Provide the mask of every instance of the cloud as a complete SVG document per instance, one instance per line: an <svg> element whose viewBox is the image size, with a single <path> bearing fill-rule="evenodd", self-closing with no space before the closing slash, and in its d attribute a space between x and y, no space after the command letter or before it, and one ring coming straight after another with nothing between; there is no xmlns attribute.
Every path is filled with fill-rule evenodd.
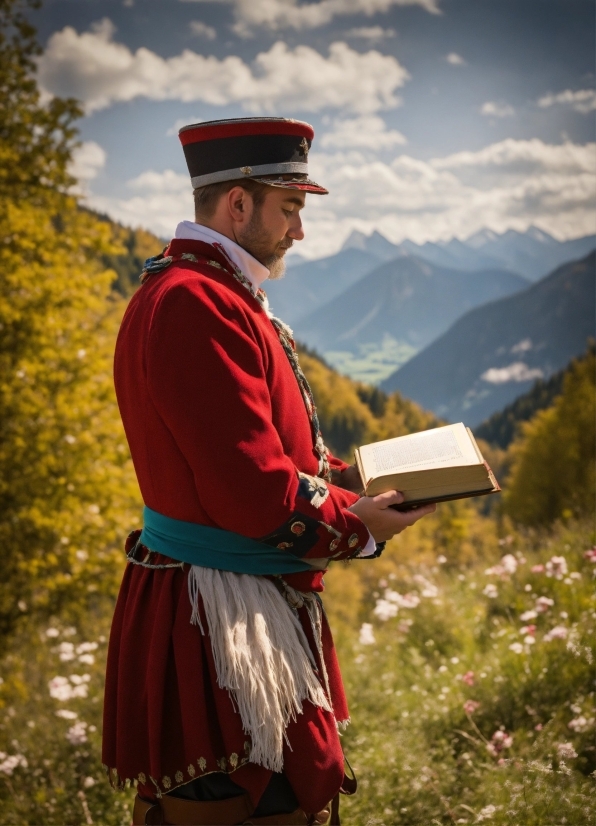
<svg viewBox="0 0 596 826"><path fill-rule="evenodd" d="M458 54L454 52L450 52L445 58L448 63L455 66L462 66L467 65L467 62Z"/></svg>
<svg viewBox="0 0 596 826"><path fill-rule="evenodd" d="M400 102L395 93L409 78L407 70L392 56L386 56L374 50L361 54L342 42L331 43L327 57L308 46L300 45L292 50L283 42L277 42L266 52L259 53L250 67L239 56L229 56L221 60L213 56L204 56L188 50L166 59L143 47L133 53L127 46L113 41L115 29L110 20L105 19L80 35L70 26L50 36L45 53L39 58L39 81L45 92L63 96L72 96L84 102L88 113L139 97L160 100L198 101L217 106L236 104L251 112L274 112L282 105L284 110L315 111L337 108L364 114L397 106Z"/></svg>
<svg viewBox="0 0 596 826"><path fill-rule="evenodd" d="M547 94L538 100L538 106L542 108L547 108L556 105L570 105L572 109L582 114L586 114L596 110L596 90L590 89L573 91L568 90L555 94Z"/></svg>
<svg viewBox="0 0 596 826"><path fill-rule="evenodd" d="M512 382L524 382L544 377L544 372L539 368L529 368L524 362L515 362L508 366L501 368L491 368L483 373L480 378L489 383L496 384L502 384Z"/></svg>
<svg viewBox="0 0 596 826"><path fill-rule="evenodd" d="M177 119L172 125L166 132L166 136L177 136L181 128L185 126L198 123L203 122L203 119L197 116L192 116L190 117L185 117Z"/></svg>
<svg viewBox="0 0 596 826"><path fill-rule="evenodd" d="M385 12L396 6L418 6L433 14L441 14L437 0L321 0L300 5L299 0L180 0L184 2L218 2L233 6L236 22L234 28L237 34L244 36L250 35L253 29L263 27L274 30L286 28L301 29L312 29L328 24L337 16L363 14L367 16Z"/></svg>
<svg viewBox="0 0 596 826"><path fill-rule="evenodd" d="M500 103L489 101L483 104L480 110L483 115L491 117L503 118L515 116L515 110L511 105L504 103Z"/></svg>
<svg viewBox="0 0 596 826"><path fill-rule="evenodd" d="M352 119L336 120L332 131L326 132L322 137L319 143L324 148L336 147L344 149L358 147L377 151L391 148L408 143L406 139L398 130L388 130L382 118L372 115Z"/></svg>
<svg viewBox="0 0 596 826"><path fill-rule="evenodd" d="M216 38L217 34L216 30L212 27L208 25L201 21L190 21L190 28L192 33L198 36L206 38L208 40L213 40Z"/></svg>
<svg viewBox="0 0 596 826"><path fill-rule="evenodd" d="M88 141L83 143L74 150L71 161L69 165L69 172L79 183L73 187L73 194L86 194L89 182L94 179L105 165L107 157L105 150L98 144L93 141Z"/></svg>
<svg viewBox="0 0 596 826"><path fill-rule="evenodd" d="M395 30L391 28L384 28L380 26L372 26L368 27L359 27L353 28L344 33L347 38L359 38L367 40L372 43L375 42L379 42L384 39L394 37L396 34Z"/></svg>

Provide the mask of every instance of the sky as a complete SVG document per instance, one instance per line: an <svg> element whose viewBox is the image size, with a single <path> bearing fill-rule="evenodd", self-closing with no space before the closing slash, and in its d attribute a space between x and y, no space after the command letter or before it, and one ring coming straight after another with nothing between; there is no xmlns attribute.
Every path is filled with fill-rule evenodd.
<svg viewBox="0 0 596 826"><path fill-rule="evenodd" d="M80 124L81 143L72 166L88 204L127 225L146 227L165 239L171 237L179 220L192 219L192 191L177 133L183 124L222 118L273 115L303 119L314 125L315 137L309 157L310 176L331 190L329 196L308 195L304 216L306 237L297 251L311 259L336 252L353 229L369 234L376 229L396 243L408 238L418 243L468 237L484 227L499 232L536 226L563 240L596 231L595 8L590 0L182 0L48 0L32 17L45 50L39 62L39 81L45 95L75 96L86 110Z"/></svg>

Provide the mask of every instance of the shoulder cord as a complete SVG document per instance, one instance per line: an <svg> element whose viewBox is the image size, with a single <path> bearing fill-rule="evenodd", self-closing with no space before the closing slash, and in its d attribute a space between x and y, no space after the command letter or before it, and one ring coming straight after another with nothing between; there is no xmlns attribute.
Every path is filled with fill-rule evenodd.
<svg viewBox="0 0 596 826"><path fill-rule="evenodd" d="M297 382L303 399L313 434L314 448L319 460L318 477L330 481L330 468L328 458L328 450L324 444L312 390L299 362L292 331L284 322L272 315L269 309L266 293L260 287L256 292L251 282L230 258L222 245L216 242L212 246L224 257L234 278L257 299L267 314L276 332L283 350L287 357ZM140 278L143 285L148 277L167 268L176 260L188 260L198 264L198 257L190 253L183 253L178 256L166 256L162 254L146 260ZM207 260L207 264L228 272L218 261Z"/></svg>

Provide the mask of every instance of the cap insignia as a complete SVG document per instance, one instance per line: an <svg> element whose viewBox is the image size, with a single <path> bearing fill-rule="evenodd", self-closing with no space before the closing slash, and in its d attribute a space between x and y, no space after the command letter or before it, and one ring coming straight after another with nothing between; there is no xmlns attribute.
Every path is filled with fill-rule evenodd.
<svg viewBox="0 0 596 826"><path fill-rule="evenodd" d="M309 145L307 140L304 136L299 144L299 148L302 153L305 157L305 159L307 158L309 150Z"/></svg>
<svg viewBox="0 0 596 826"><path fill-rule="evenodd" d="M252 172L252 167L248 166L243 166L245 167L241 167L240 170L244 175L250 175Z"/></svg>

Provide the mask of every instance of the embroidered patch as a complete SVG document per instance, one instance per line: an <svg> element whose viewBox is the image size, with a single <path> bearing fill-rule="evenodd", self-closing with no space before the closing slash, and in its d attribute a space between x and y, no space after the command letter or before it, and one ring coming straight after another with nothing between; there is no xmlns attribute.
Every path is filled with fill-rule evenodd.
<svg viewBox="0 0 596 826"><path fill-rule="evenodd" d="M350 548L354 548L358 543L358 536L357 534L353 534L349 537L348 541L348 545Z"/></svg>
<svg viewBox="0 0 596 826"><path fill-rule="evenodd" d="M329 495L329 491L327 485L324 480L298 471L299 482L298 495L310 502L313 507L318 508L325 502Z"/></svg>
<svg viewBox="0 0 596 826"><path fill-rule="evenodd" d="M190 777L194 778L196 772L194 766L191 764L188 765L187 771Z"/></svg>
<svg viewBox="0 0 596 826"><path fill-rule="evenodd" d="M202 772L204 772L207 765L207 761L204 757L200 757L197 761L197 763L199 766Z"/></svg>
<svg viewBox="0 0 596 826"><path fill-rule="evenodd" d="M164 776L162 779L162 785L168 790L171 786L171 780L169 776Z"/></svg>

